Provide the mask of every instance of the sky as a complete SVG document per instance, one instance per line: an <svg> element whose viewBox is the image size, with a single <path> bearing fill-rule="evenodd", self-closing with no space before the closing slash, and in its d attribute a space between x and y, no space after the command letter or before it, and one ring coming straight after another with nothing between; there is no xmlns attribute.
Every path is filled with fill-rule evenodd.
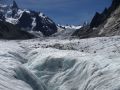
<svg viewBox="0 0 120 90"><path fill-rule="evenodd" d="M112 0L16 0L16 3L17 1L19 7L21 8L25 8L34 10L42 12L46 15L50 17L52 20L58 24L71 24L78 25L82 24L86 21L90 22L96 11L101 12L105 9L103 8L110 6Z"/></svg>

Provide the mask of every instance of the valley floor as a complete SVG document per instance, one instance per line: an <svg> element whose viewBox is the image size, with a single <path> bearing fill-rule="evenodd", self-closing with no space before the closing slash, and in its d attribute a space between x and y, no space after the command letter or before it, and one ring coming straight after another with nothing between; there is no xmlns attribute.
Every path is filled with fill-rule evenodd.
<svg viewBox="0 0 120 90"><path fill-rule="evenodd" d="M0 69L0 90L120 90L120 38L119 36L116 36L112 37L102 37L98 38L82 39L70 39L72 40L66 39L62 40L58 39L46 39L42 40L38 39L24 40L11 40L13 41L5 40L0 40L0 64L1 62Z"/></svg>

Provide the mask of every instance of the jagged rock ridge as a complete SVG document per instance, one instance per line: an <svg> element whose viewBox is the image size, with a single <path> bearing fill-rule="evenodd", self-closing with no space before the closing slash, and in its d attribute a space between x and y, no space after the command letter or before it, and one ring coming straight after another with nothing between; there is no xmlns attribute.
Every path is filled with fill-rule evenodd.
<svg viewBox="0 0 120 90"><path fill-rule="evenodd" d="M105 8L103 12L102 13L96 12L96 13L91 22L90 25L91 28L96 27L97 27L101 24L109 17L110 17L111 13L113 13L113 11L115 11L118 7L120 5L120 1L118 0L113 0L112 4L109 8Z"/></svg>
<svg viewBox="0 0 120 90"><path fill-rule="evenodd" d="M101 14L97 12L96 13L91 22L90 25L85 26L80 29L76 30L73 34L73 36L78 36L79 38L83 38L96 37L105 36L109 36L120 35L120 27L119 29L120 25L120 18L119 20L120 16L120 0L113 0L111 6L109 8L105 8L105 9Z"/></svg>

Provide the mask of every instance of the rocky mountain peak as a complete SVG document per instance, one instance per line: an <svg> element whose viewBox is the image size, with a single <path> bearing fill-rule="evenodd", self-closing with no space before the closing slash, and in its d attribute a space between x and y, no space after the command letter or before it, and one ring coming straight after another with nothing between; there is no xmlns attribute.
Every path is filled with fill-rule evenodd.
<svg viewBox="0 0 120 90"><path fill-rule="evenodd" d="M102 22L101 19L102 15L98 12L97 11L93 18L90 24L90 26L91 28L96 27Z"/></svg>
<svg viewBox="0 0 120 90"><path fill-rule="evenodd" d="M13 18L16 13L17 13L18 9L19 9L17 4L16 1L13 1L13 3L11 7L12 9L12 16Z"/></svg>
<svg viewBox="0 0 120 90"><path fill-rule="evenodd" d="M18 9L19 8L15 0L13 0L12 9Z"/></svg>

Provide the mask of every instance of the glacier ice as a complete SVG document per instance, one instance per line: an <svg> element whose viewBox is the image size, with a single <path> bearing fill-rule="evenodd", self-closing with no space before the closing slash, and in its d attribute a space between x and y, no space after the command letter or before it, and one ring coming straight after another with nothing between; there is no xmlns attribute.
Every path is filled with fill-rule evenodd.
<svg viewBox="0 0 120 90"><path fill-rule="evenodd" d="M69 51L71 52L64 50L46 49L41 49L43 48L31 52L29 57L33 59L33 60L27 63L26 66L37 75L40 79L41 80L45 82L45 83L48 87L49 88L53 90L95 90L116 90L116 86L117 88L119 85L118 83L114 84L114 82L119 82L119 76L120 78L119 71L120 65L117 63L112 63L112 61L111 59L107 59L98 55L95 55L85 54L75 51ZM37 52L38 50L38 56L34 57L34 56L32 57L31 53L33 53ZM116 75L114 74L112 73L116 73ZM116 70L117 68L117 72ZM114 67L116 68L113 68Z"/></svg>
<svg viewBox="0 0 120 90"><path fill-rule="evenodd" d="M24 81L30 85L33 89L34 90L47 90L47 88L44 83L41 83L37 77L28 70L21 66L19 68L18 66L15 70L16 74L16 78L20 80Z"/></svg>
<svg viewBox="0 0 120 90"><path fill-rule="evenodd" d="M37 80L37 77L24 67L22 64L28 62L25 60L27 60L24 56L25 50L15 42L13 41L0 41L0 64L1 62L0 69L0 90L47 90L45 85L43 84L45 83L41 83L41 80L40 82L38 78Z"/></svg>
<svg viewBox="0 0 120 90"><path fill-rule="evenodd" d="M69 40L67 39L61 40L53 39L49 38L44 40L37 39L25 40L15 40L11 41L7 40L0 40L0 64L1 62L0 69L0 90L119 90L120 88L120 45L120 36L115 36L117 37L104 37L100 38L80 39L82 40L76 39Z"/></svg>

